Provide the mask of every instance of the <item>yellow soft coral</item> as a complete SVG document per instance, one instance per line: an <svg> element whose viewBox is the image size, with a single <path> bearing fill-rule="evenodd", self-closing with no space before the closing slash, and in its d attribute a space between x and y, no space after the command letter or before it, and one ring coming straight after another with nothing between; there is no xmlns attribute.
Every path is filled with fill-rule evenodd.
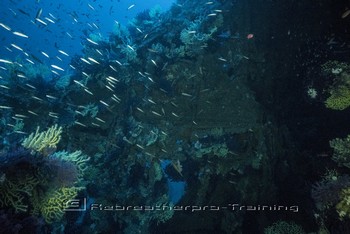
<svg viewBox="0 0 350 234"><path fill-rule="evenodd" d="M66 208L65 204L76 197L79 190L83 189L79 187L63 187L58 190L48 194L46 198L44 200L40 205L40 210L42 215L47 223L51 223L55 221L59 221L63 216Z"/></svg>
<svg viewBox="0 0 350 234"><path fill-rule="evenodd" d="M342 190L340 194L340 202L336 205L336 209L339 215L339 217L341 220L345 218L346 217L350 217L350 188L346 188Z"/></svg>
<svg viewBox="0 0 350 234"><path fill-rule="evenodd" d="M38 126L35 133L31 133L23 142L22 144L25 148L30 149L34 151L41 152L46 148L55 148L57 144L60 140L61 139L62 127L58 127L57 124L48 129L48 130L39 133L40 127Z"/></svg>
<svg viewBox="0 0 350 234"><path fill-rule="evenodd" d="M344 85L341 85L330 91L331 95L325 102L326 107L331 109L338 110L343 110L350 106L350 88Z"/></svg>

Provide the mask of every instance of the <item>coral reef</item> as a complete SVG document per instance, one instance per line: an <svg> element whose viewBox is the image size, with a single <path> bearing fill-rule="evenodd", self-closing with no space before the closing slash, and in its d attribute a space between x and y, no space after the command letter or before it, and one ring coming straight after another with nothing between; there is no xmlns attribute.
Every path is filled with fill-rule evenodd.
<svg viewBox="0 0 350 234"><path fill-rule="evenodd" d="M350 135L347 136L347 137L343 139L337 138L330 141L330 147L334 150L332 158L335 162L337 162L339 166L344 166L350 168Z"/></svg>
<svg viewBox="0 0 350 234"><path fill-rule="evenodd" d="M5 181L1 183L0 188L0 207L11 207L17 212L24 212L28 211L28 206L26 202L26 198L32 196L33 192L35 188L39 183L38 179L31 177L27 176L23 178L11 178L5 179Z"/></svg>
<svg viewBox="0 0 350 234"><path fill-rule="evenodd" d="M43 218L56 233L72 233L81 227L85 232L152 233L174 233L174 224L180 227L176 232L210 233L219 232L240 233L252 215L242 212L231 212L227 210L220 212L176 212L172 209L150 212L141 209L130 212L95 212L65 215L64 204L79 195L84 195L90 204L103 204L100 209L123 205L133 207L139 204L172 206L170 183L181 183L181 195L174 201L184 208L187 204L204 205L227 205L233 201L244 204L275 203L278 198L275 184L284 178L275 178L279 168L285 175L292 166L289 153L296 155L287 130L273 125L273 120L262 105L251 82L262 78L266 63L255 52L255 39L239 36L248 29L240 30L235 21L235 16L231 11L234 1L179 0L168 12L162 12L159 8L143 11L126 27L116 22L113 31L108 39L94 30L87 30L82 43L84 47L82 55L72 57L70 67L65 76L55 75L46 80L46 76L25 82L17 78L10 91L4 87L2 101L10 106L1 106L3 127L12 128L3 143L8 151L0 161L0 204L7 210ZM349 177L340 175L335 179L323 181L314 185L313 197L323 210L338 203L334 196L349 186ZM43 132L39 127L22 142L24 152L17 152L10 148L8 138L13 137L15 143L19 143L21 139L38 121L41 126L52 126ZM348 168L345 143L339 140L333 144L335 149L334 160ZM302 233L293 223L280 222L267 229L266 233L282 233L287 229ZM347 105L343 98L331 97L337 93L329 89L331 96L326 102L327 107L340 109ZM347 71L337 69L333 75L343 81ZM334 89L348 86L343 82L341 87L332 83ZM261 216L252 221L265 223ZM186 224L194 224L190 231L185 228ZM5 85L9 85L5 79L0 79ZM15 73L16 67L9 72ZM65 137L61 137L63 128Z"/></svg>
<svg viewBox="0 0 350 234"><path fill-rule="evenodd" d="M66 206L67 202L68 202L77 196L78 191L79 191L83 188L75 187L63 187L59 189L51 192L48 192L46 196L43 200L40 205L40 211L44 218L46 222L50 223L61 220L63 216L65 213L65 208L69 208Z"/></svg>
<svg viewBox="0 0 350 234"><path fill-rule="evenodd" d="M49 157L54 158L68 162L73 163L76 167L78 171L79 178L81 178L84 174L86 171L88 167L87 163L90 159L87 155L83 154L81 150L70 153L66 151L61 151L53 153L53 154Z"/></svg>
<svg viewBox="0 0 350 234"><path fill-rule="evenodd" d="M350 87L344 86L345 85L340 85L330 90L330 95L325 102L325 106L328 108L336 110L343 110L349 107L350 105Z"/></svg>
<svg viewBox="0 0 350 234"><path fill-rule="evenodd" d="M46 222L49 223L56 221L60 221L64 214L64 202L75 197L79 191L85 188L83 180L84 173L87 168L86 162L90 159L80 151L69 153L65 151L61 151L54 153L46 148L55 148L61 137L62 128L55 125L43 132L39 132L39 128L27 138L23 140L22 144L26 149L20 148L0 156L0 170L2 173L0 187L0 203L1 207L6 208L10 211L13 210L17 213L31 214L35 216L43 216ZM36 153L30 153L30 150Z"/></svg>
<svg viewBox="0 0 350 234"><path fill-rule="evenodd" d="M211 154L215 155L218 157L226 157L229 153L229 149L228 149L226 144L224 143L220 144L213 145L205 148L200 148L200 149L196 151L196 157L200 158L204 156L202 155Z"/></svg>
<svg viewBox="0 0 350 234"><path fill-rule="evenodd" d="M350 106L350 66L346 63L331 60L322 65L322 73L325 78L329 80L330 84L328 88L329 97L324 102L326 107L330 109L337 110L344 110Z"/></svg>
<svg viewBox="0 0 350 234"><path fill-rule="evenodd" d="M342 189L346 188L350 186L350 178L348 175L344 175L340 176L341 175L330 178L326 178L319 182L318 182L312 186L311 195L314 200L316 204L316 206L319 210L323 210L333 208L339 201L339 195L342 190Z"/></svg>
<svg viewBox="0 0 350 234"><path fill-rule="evenodd" d="M336 205L336 209L339 215L340 219L344 219L346 217L350 218L350 188L346 188L342 190L340 194L340 202Z"/></svg>
<svg viewBox="0 0 350 234"><path fill-rule="evenodd" d="M218 27L222 26L223 19L221 15L219 15L216 19L211 28L209 28L208 32L201 32L202 25L204 24L204 20L203 18L199 18L189 23L188 27L182 30L180 34L180 39L182 43L183 43L185 47L186 55L190 56L194 56L199 54L207 45L208 40L212 38L212 36L218 29Z"/></svg>
<svg viewBox="0 0 350 234"><path fill-rule="evenodd" d="M30 149L37 152L44 152L42 151L48 148L56 148L56 146L60 140L61 138L62 127L58 127L57 124L48 129L48 130L39 133L40 127L38 126L35 133L31 133L26 139L25 138L22 144L25 148Z"/></svg>
<svg viewBox="0 0 350 234"><path fill-rule="evenodd" d="M292 222L280 221L264 229L264 234L303 234L307 233L302 229L302 227Z"/></svg>

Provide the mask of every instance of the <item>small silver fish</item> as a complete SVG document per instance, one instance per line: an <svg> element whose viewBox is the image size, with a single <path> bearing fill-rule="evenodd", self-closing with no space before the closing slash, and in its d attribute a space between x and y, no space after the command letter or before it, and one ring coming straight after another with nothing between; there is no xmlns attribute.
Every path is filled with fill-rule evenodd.
<svg viewBox="0 0 350 234"><path fill-rule="evenodd" d="M12 109L13 107L8 106L0 105L0 109Z"/></svg>
<svg viewBox="0 0 350 234"><path fill-rule="evenodd" d="M135 51L135 50L132 46L128 45L126 46L133 51Z"/></svg>
<svg viewBox="0 0 350 234"><path fill-rule="evenodd" d="M58 98L51 95L46 95L46 97L50 99L57 100Z"/></svg>
<svg viewBox="0 0 350 234"><path fill-rule="evenodd" d="M152 114L159 116L163 116L161 114L155 111L151 111L151 113L154 113Z"/></svg>
<svg viewBox="0 0 350 234"><path fill-rule="evenodd" d="M144 147L138 144L136 144L137 147L143 150L146 149Z"/></svg>
<svg viewBox="0 0 350 234"><path fill-rule="evenodd" d="M147 99L150 103L155 104L157 104L151 99Z"/></svg>
<svg viewBox="0 0 350 234"><path fill-rule="evenodd" d="M157 67L158 67L157 63L152 59L151 58L151 62Z"/></svg>
<svg viewBox="0 0 350 234"><path fill-rule="evenodd" d="M18 36L21 37L25 38L29 38L29 36L20 32L14 31L13 34Z"/></svg>
<svg viewBox="0 0 350 234"><path fill-rule="evenodd" d="M50 58L48 54L42 51L41 50L41 55L42 53L45 57Z"/></svg>
<svg viewBox="0 0 350 234"><path fill-rule="evenodd" d="M100 45L98 43L88 38L86 40L91 43L95 45Z"/></svg>
<svg viewBox="0 0 350 234"><path fill-rule="evenodd" d="M28 116L20 114L15 114L16 117L23 118L28 118Z"/></svg>
<svg viewBox="0 0 350 234"><path fill-rule="evenodd" d="M35 89L37 88L29 84L24 84L30 88L37 90Z"/></svg>
<svg viewBox="0 0 350 234"><path fill-rule="evenodd" d="M62 50L58 50L58 52L66 56L69 56L69 54Z"/></svg>
<svg viewBox="0 0 350 234"><path fill-rule="evenodd" d="M179 117L176 113L172 112L171 114L176 117Z"/></svg>
<svg viewBox="0 0 350 234"><path fill-rule="evenodd" d="M74 123L83 127L88 127L86 125L78 121L74 121Z"/></svg>
<svg viewBox="0 0 350 234"><path fill-rule="evenodd" d="M98 117L95 117L95 119L103 123L105 123L107 122Z"/></svg>
<svg viewBox="0 0 350 234"><path fill-rule="evenodd" d="M8 60L2 59L0 59L1 64L2 63L13 64L13 62Z"/></svg>
<svg viewBox="0 0 350 234"><path fill-rule="evenodd" d="M219 57L218 60L225 62L227 62L227 60L221 57Z"/></svg>
<svg viewBox="0 0 350 234"><path fill-rule="evenodd" d="M40 19L41 18L36 18L35 20L44 25L47 26L47 23Z"/></svg>
<svg viewBox="0 0 350 234"><path fill-rule="evenodd" d="M110 107L108 106L110 105L105 102L101 100L99 102L104 105L108 107Z"/></svg>
<svg viewBox="0 0 350 234"><path fill-rule="evenodd" d="M80 58L82 61L90 65L92 64L84 58Z"/></svg>
<svg viewBox="0 0 350 234"><path fill-rule="evenodd" d="M4 85L0 85L0 87L6 89L11 89L9 87Z"/></svg>
<svg viewBox="0 0 350 234"><path fill-rule="evenodd" d="M88 57L88 61L89 60L94 63L99 64L101 64L99 62L94 59L90 57Z"/></svg>
<svg viewBox="0 0 350 234"><path fill-rule="evenodd" d="M44 100L38 97L33 95L32 98L37 100L40 101L44 101Z"/></svg>
<svg viewBox="0 0 350 234"><path fill-rule="evenodd" d="M93 95L93 93L87 89L85 88L84 87L84 91L91 95Z"/></svg>
<svg viewBox="0 0 350 234"><path fill-rule="evenodd" d="M43 10L41 7L37 12L37 13L35 17L35 19L36 19L40 18Z"/></svg>
<svg viewBox="0 0 350 234"><path fill-rule="evenodd" d="M23 51L23 49L15 44L12 44L10 45L18 50Z"/></svg>
<svg viewBox="0 0 350 234"><path fill-rule="evenodd" d="M29 112L30 114L38 116L38 114L30 110L28 110L28 114Z"/></svg>
<svg viewBox="0 0 350 234"><path fill-rule="evenodd" d="M127 9L128 10L129 10L135 6L135 4L130 5Z"/></svg>
<svg viewBox="0 0 350 234"><path fill-rule="evenodd" d="M51 67L58 70L63 71L64 71L64 69L56 65L52 64Z"/></svg>
<svg viewBox="0 0 350 234"><path fill-rule="evenodd" d="M88 7L94 11L95 11L95 9L92 5L88 4Z"/></svg>
<svg viewBox="0 0 350 234"><path fill-rule="evenodd" d="M26 57L26 61L27 61L32 64L35 64L33 61L27 58Z"/></svg>
<svg viewBox="0 0 350 234"><path fill-rule="evenodd" d="M184 92L182 92L181 95L189 97L192 97L192 95Z"/></svg>
<svg viewBox="0 0 350 234"><path fill-rule="evenodd" d="M0 23L0 26L5 29L9 31L11 31L11 28L8 26L2 23Z"/></svg>
<svg viewBox="0 0 350 234"><path fill-rule="evenodd" d="M51 23L56 24L54 23L56 22L51 19L47 17L44 18Z"/></svg>
<svg viewBox="0 0 350 234"><path fill-rule="evenodd" d="M98 127L102 127L100 125L93 122L91 122L92 125Z"/></svg>

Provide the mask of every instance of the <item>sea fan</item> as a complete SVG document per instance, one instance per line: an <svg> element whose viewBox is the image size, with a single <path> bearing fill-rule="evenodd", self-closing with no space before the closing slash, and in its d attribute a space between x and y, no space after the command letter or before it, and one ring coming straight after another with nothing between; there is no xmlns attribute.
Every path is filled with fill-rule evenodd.
<svg viewBox="0 0 350 234"><path fill-rule="evenodd" d="M350 186L350 177L346 175L345 175L337 177L338 178L334 180L326 180L318 182L312 186L312 188L311 195L315 202L317 207L321 210L322 210L339 202L339 194L341 190L349 186Z"/></svg>

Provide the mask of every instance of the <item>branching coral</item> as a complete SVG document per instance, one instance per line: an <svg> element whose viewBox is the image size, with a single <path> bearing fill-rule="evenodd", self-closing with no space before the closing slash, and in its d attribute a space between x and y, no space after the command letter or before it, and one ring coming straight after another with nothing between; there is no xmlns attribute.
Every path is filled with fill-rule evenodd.
<svg viewBox="0 0 350 234"><path fill-rule="evenodd" d="M265 228L264 233L267 234L304 234L305 232L302 228L302 227L292 222L280 221L277 222L267 228Z"/></svg>
<svg viewBox="0 0 350 234"><path fill-rule="evenodd" d="M137 54L136 49L135 49L131 46L126 44L126 45L121 46L121 54L123 54L128 62L137 62Z"/></svg>
<svg viewBox="0 0 350 234"><path fill-rule="evenodd" d="M28 203L27 203L25 198L28 197L32 196L33 191L36 185L39 183L37 179L33 177L25 177L23 178L17 178L12 180L8 179L4 179L6 180L0 185L0 203L1 207L5 207L5 206L14 208L16 212L26 212L28 208Z"/></svg>
<svg viewBox="0 0 350 234"><path fill-rule="evenodd" d="M46 148L55 148L58 142L60 141L61 137L62 127L58 127L57 125L54 125L47 130L39 133L40 127L38 126L35 133L31 133L26 139L25 138L22 144L25 148L30 149L37 152L41 152Z"/></svg>
<svg viewBox="0 0 350 234"><path fill-rule="evenodd" d="M345 217L350 217L350 188L345 188L347 189L343 189L340 195L341 200L340 201L336 206L337 211L339 215L340 219L342 219Z"/></svg>
<svg viewBox="0 0 350 234"><path fill-rule="evenodd" d="M61 151L54 153L51 157L71 162L77 166L79 177L81 177L86 170L87 169L87 165L86 163L90 158L86 155L81 153L83 152L79 151L76 151L72 153L68 153L67 151Z"/></svg>
<svg viewBox="0 0 350 234"><path fill-rule="evenodd" d="M322 74L330 79L332 83L328 89L328 93L331 95L325 100L325 106L330 109L339 110L343 110L350 106L350 67L347 63L343 63L336 61L329 61L322 65Z"/></svg>
<svg viewBox="0 0 350 234"><path fill-rule="evenodd" d="M89 116L93 118L95 118L97 115L99 111L99 110L98 106L94 103L89 103L89 104L82 106L78 106L79 109L81 109L80 112L81 115L85 117L85 116Z"/></svg>
<svg viewBox="0 0 350 234"><path fill-rule="evenodd" d="M197 31L201 25L199 20L192 22L188 28L187 29L183 29L180 34L180 39L185 46L186 52L186 54L190 55L194 55L200 52L203 48L207 46L206 42L211 38L211 36L217 29L216 27L212 28L209 33L205 33Z"/></svg>
<svg viewBox="0 0 350 234"><path fill-rule="evenodd" d="M227 147L226 143L222 143L224 144L214 144L208 147L199 149L199 150L195 152L196 157L200 158L207 154L213 154L219 157L225 157L228 155L229 151L229 150Z"/></svg>
<svg viewBox="0 0 350 234"><path fill-rule="evenodd" d="M330 145L333 149L334 150L333 154L332 159L340 165L338 166L344 166L350 168L350 135L348 135L347 138L343 139L341 139L337 138L330 141Z"/></svg>
<svg viewBox="0 0 350 234"><path fill-rule="evenodd" d="M9 173L9 178L4 180L0 185L0 205L6 207L13 208L18 212L30 212L34 215L42 215L47 223L51 223L55 221L59 221L64 215L65 202L74 198L81 189L85 189L81 185L81 180L84 172L87 168L86 162L90 159L80 151L69 153L65 151L57 152L53 154L51 152L47 157L39 158L43 155L43 151L48 148L55 148L61 137L62 128L55 125L44 131L39 133L39 128L27 138L23 141L22 145L29 150L39 153L35 155L32 154L26 155L24 150L23 159L27 159L26 164L26 169L28 173L18 178L14 166L12 168L10 172L6 171L5 177ZM36 175L27 174L34 170ZM23 172L18 174L23 175Z"/></svg>
<svg viewBox="0 0 350 234"><path fill-rule="evenodd" d="M163 204L165 209L161 210L157 210L154 212L152 212L152 214L150 218L152 220L154 220L158 223L156 224L163 223L164 223L170 219L171 219L174 214L174 210L169 208L169 209L166 208L168 203L170 208L171 204L172 206L171 202L169 205L169 198L167 195L162 195L156 202L156 204Z"/></svg>
<svg viewBox="0 0 350 234"><path fill-rule="evenodd" d="M344 71L349 71L350 68L348 64L346 63L340 62L335 60L332 60L328 61L321 66L322 72L326 75L338 75L342 73Z"/></svg>
<svg viewBox="0 0 350 234"><path fill-rule="evenodd" d="M0 207L8 209L20 213L26 212L36 216L41 215L44 217L45 221L49 223L60 220L64 214L65 203L76 196L79 190L84 189L80 182L83 174L87 167L86 162L90 159L80 151L76 151L72 153L64 151L51 154L47 157L42 157L44 149L55 147L61 138L62 128L54 125L46 131L40 132L39 126L37 130L24 140L22 144L26 149L22 148L6 153L0 154L0 171L2 172L0 183ZM31 155L30 150L38 153Z"/></svg>
<svg viewBox="0 0 350 234"><path fill-rule="evenodd" d="M203 48L207 47L207 41L212 38L212 36L218 29L222 24L223 23L223 19L221 15L219 15L215 21L210 24L210 26L206 27L203 26L205 22L206 22L204 18L199 18L193 21L189 24L187 28L183 29L180 34L180 39L185 46L186 52L187 55L191 56L199 53ZM207 32L203 32L204 29Z"/></svg>
<svg viewBox="0 0 350 234"><path fill-rule="evenodd" d="M325 104L326 107L331 109L338 110L343 110L350 106L350 88L346 86L342 85L335 88L330 91L331 96L326 99Z"/></svg>
<svg viewBox="0 0 350 234"><path fill-rule="evenodd" d="M82 189L83 188L77 187L63 187L58 190L52 192L48 194L40 206L40 211L44 218L46 222L51 223L59 220L63 217L65 209L65 204L76 197L78 193L78 191Z"/></svg>

